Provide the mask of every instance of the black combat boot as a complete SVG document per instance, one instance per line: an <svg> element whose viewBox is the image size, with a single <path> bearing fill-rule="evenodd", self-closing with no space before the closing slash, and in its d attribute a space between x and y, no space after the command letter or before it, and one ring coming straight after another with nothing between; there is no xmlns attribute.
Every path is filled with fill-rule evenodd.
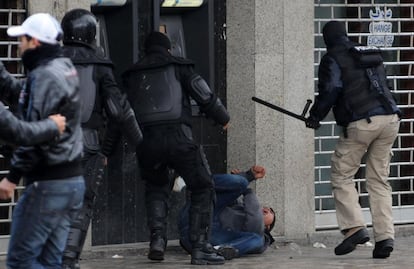
<svg viewBox="0 0 414 269"><path fill-rule="evenodd" d="M192 193L191 196L190 221L190 240L192 244L191 259L191 264L200 265L213 265L224 264L225 260L223 256L218 255L216 251L209 242L210 229L211 225L211 219L213 207L213 202L214 192L210 190L209 191L198 193Z"/></svg>
<svg viewBox="0 0 414 269"><path fill-rule="evenodd" d="M164 260L164 253L166 248L167 242L164 232L163 232L159 230L154 230L151 232L150 243L150 249L148 254L148 258L151 260L160 261Z"/></svg>
<svg viewBox="0 0 414 269"><path fill-rule="evenodd" d="M164 201L157 200L153 201L148 201L146 205L147 205L148 226L151 232L150 239L150 247L148 255L148 259L158 261L164 260L164 253L167 245L166 228L166 222L168 207L167 209L167 205Z"/></svg>
<svg viewBox="0 0 414 269"><path fill-rule="evenodd" d="M197 242L193 243L193 245L191 255L191 264L198 265L215 265L224 264L226 259L222 256L218 255L216 251L212 246L207 240L203 239L203 236L200 236L200 238Z"/></svg>
<svg viewBox="0 0 414 269"><path fill-rule="evenodd" d="M86 238L89 225L91 217L89 207L85 206L81 210L76 219L72 222L67 241L65 249L63 253L62 262L62 269L80 269L79 260ZM88 202L84 202L84 206L85 205Z"/></svg>
<svg viewBox="0 0 414 269"><path fill-rule="evenodd" d="M86 188L85 194L82 207L78 213L77 217L72 221L67 241L62 259L62 269L80 269L79 260L86 240L87 234L91 220L99 185L102 181L104 173L104 167L105 157L101 154L93 154L85 156L85 157L82 163L84 171L84 176Z"/></svg>

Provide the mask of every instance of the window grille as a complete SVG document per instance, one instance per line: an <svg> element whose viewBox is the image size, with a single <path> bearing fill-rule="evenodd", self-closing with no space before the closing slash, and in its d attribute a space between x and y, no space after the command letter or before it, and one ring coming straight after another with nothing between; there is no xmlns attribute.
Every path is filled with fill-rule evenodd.
<svg viewBox="0 0 414 269"><path fill-rule="evenodd" d="M14 38L9 38L7 35L7 28L14 25L20 25L26 17L26 1L22 0L0 1L0 59L10 73L17 77L23 77L23 70L18 53L18 41ZM4 254L6 253L10 235L10 228L12 212L23 186L19 186L16 191L14 198L10 201L0 201L0 254ZM9 160L0 155L0 181L8 172L8 168Z"/></svg>

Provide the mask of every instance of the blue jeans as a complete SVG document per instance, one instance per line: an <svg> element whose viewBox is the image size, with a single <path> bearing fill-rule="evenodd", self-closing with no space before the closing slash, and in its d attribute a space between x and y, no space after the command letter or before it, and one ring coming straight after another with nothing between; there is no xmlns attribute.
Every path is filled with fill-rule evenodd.
<svg viewBox="0 0 414 269"><path fill-rule="evenodd" d="M239 175L227 174L214 174L213 178L215 186L216 196L216 202L213 215L212 229L210 241L212 245L229 245L239 250L239 255L241 256L247 254L260 252L264 244L264 237L256 233L240 231L230 231L222 228L219 218L220 213L224 208L233 204L239 196L243 194L249 185L248 179ZM189 241L189 209L190 205L187 203L180 213L179 220L180 241L187 250L192 247Z"/></svg>
<svg viewBox="0 0 414 269"><path fill-rule="evenodd" d="M10 239L7 257L7 269L52 269L61 268L63 251L67 240L70 225L71 221L77 214L82 205L85 188L83 176L79 176L61 180L38 181L28 185L22 196L19 199L13 213Z"/></svg>

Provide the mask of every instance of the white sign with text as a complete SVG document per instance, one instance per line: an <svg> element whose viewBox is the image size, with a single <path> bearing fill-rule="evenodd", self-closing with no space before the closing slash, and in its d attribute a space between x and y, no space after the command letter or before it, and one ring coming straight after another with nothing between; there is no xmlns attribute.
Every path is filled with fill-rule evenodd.
<svg viewBox="0 0 414 269"><path fill-rule="evenodd" d="M394 36L392 34L392 23L384 20L392 18L392 10L385 7L383 11L379 7L375 7L375 12L370 9L370 18L375 21L370 23L369 28L371 35L368 36L367 43L368 46L384 47L388 47L392 46L394 40Z"/></svg>

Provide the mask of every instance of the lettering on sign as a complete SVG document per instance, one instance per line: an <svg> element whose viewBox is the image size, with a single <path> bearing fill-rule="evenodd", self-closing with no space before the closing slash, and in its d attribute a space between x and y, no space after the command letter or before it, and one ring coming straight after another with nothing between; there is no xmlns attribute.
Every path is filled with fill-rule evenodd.
<svg viewBox="0 0 414 269"><path fill-rule="evenodd" d="M392 23L384 21L392 18L392 10L384 6L384 10L381 10L380 7L375 7L375 11L370 10L369 16L374 21L370 23L369 28L370 34L367 39L367 45L369 46L384 47L388 47L392 46L394 39L392 32Z"/></svg>

